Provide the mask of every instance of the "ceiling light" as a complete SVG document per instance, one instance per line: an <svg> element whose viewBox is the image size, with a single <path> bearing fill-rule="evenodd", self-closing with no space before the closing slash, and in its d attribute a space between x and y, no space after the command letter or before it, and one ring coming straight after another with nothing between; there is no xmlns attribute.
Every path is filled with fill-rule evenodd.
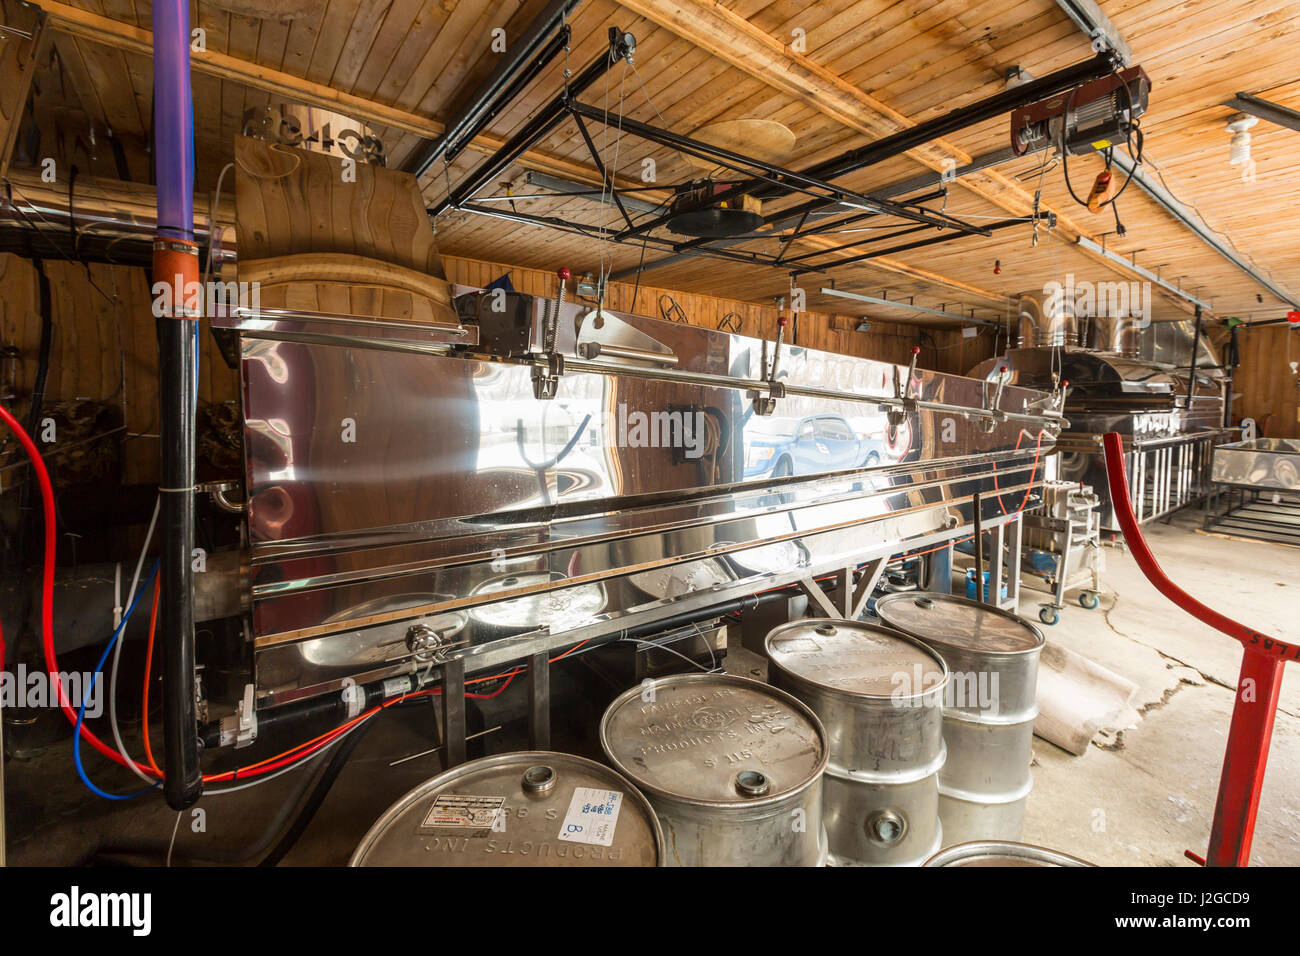
<svg viewBox="0 0 1300 956"><path fill-rule="evenodd" d="M1237 113L1231 117L1226 127L1226 131L1232 134L1229 161L1231 165L1240 165L1249 161L1251 157L1251 137L1249 130L1259 122L1257 117L1243 113Z"/></svg>

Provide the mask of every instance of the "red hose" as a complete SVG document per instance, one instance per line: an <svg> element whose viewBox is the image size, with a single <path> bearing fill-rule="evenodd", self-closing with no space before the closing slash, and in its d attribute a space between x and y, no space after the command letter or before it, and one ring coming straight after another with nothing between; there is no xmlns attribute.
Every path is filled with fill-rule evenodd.
<svg viewBox="0 0 1300 956"><path fill-rule="evenodd" d="M1125 538L1138 565L1150 582L1169 600L1203 622L1237 640L1247 647L1265 655L1287 660L1300 660L1300 646L1288 644L1245 626L1208 607L1173 583L1162 570L1145 541L1132 508L1125 466L1121 435L1110 432L1103 437L1111 502Z"/></svg>
<svg viewBox="0 0 1300 956"><path fill-rule="evenodd" d="M48 472L37 447L13 415L0 405L0 418L10 429L22 445L30 460L39 486L44 518L44 545L41 610L42 645L45 663L52 684L57 690L59 706L73 726L77 726L77 713L71 706L59 675L53 640L53 589L56 549L56 526L53 493ZM128 765L117 751L103 743L83 722L81 728L82 738L100 753L123 766ZM136 764L142 772L149 773L150 768Z"/></svg>

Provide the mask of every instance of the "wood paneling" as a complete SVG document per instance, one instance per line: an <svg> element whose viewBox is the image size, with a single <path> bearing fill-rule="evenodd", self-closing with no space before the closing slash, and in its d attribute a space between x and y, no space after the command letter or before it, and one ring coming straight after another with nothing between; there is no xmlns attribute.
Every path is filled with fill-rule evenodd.
<svg viewBox="0 0 1300 956"><path fill-rule="evenodd" d="M125 483L157 481L158 471L157 429L159 423L156 328L145 271L137 268L47 260L43 264L50 281L54 334L46 392L47 402L85 398L123 407L126 430L123 447ZM41 327L37 270L30 262L11 254L0 254L0 343L17 347L20 353L17 380L18 405L25 412L35 379ZM210 339L205 319L201 336L200 402L223 402L238 396L238 375L227 367Z"/></svg>
<svg viewBox="0 0 1300 956"><path fill-rule="evenodd" d="M38 55L46 40L43 25L31 9L22 7L13 0L3 0L0 4L0 21L14 30L24 29L32 35L25 37L15 32L0 32L0 178L6 173L36 71Z"/></svg>
<svg viewBox="0 0 1300 956"><path fill-rule="evenodd" d="M1234 418L1250 417L1255 419L1262 435L1274 437L1300 438L1300 376L1291 363L1300 363L1300 328L1280 325L1245 329L1239 332L1240 365L1235 374L1235 391L1240 394L1234 403Z"/></svg>

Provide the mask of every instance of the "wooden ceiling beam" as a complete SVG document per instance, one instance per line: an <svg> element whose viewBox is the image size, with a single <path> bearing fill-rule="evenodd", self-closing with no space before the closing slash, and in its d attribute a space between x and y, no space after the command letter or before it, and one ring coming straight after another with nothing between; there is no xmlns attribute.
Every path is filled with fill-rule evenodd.
<svg viewBox="0 0 1300 956"><path fill-rule="evenodd" d="M435 139L444 132L446 126L434 119L341 91L264 66L212 50L191 51L192 68L194 72L234 82L300 103L332 110L373 125L409 133L428 139ZM152 58L152 32L53 0L34 0L48 16L48 26L78 39ZM519 159L520 166L598 186L601 179L594 169L534 150ZM505 139L481 134L468 145L471 150L485 154L496 152L505 144Z"/></svg>
<svg viewBox="0 0 1300 956"><path fill-rule="evenodd" d="M48 35L45 29L45 18L38 13L32 19L29 37L18 32L17 24L11 24L12 32L0 38L0 178L7 172L37 67L38 56Z"/></svg>
<svg viewBox="0 0 1300 956"><path fill-rule="evenodd" d="M246 85L297 102L332 110L371 124L432 139L441 135L446 127L438 121L215 51L206 50L191 52L192 68L195 72ZM147 57L152 57L152 32L54 0L35 0L48 16L50 27L75 38ZM950 290L961 295L1001 305L1008 301L1007 296L887 257L871 260L872 267ZM600 185L599 173L589 166L530 150L517 160L520 166L589 185ZM476 137L468 148L489 155L502 147L506 140L486 134ZM831 248L838 244L828 237L808 237L805 241L809 247ZM661 202L670 197L668 192L639 194L650 201ZM907 120L899 115L899 129Z"/></svg>
<svg viewBox="0 0 1300 956"><path fill-rule="evenodd" d="M876 140L917 124L808 57L791 50L775 38L728 9L710 0L617 0L623 7L662 27L768 85L812 107L834 121ZM1011 178L992 169L961 176L955 182L992 204L1018 217L1031 214L1034 198ZM970 163L971 157L945 139L936 139L903 154L935 171ZM1057 235L1074 244L1083 236L1101 245L1101 237L1091 234L1068 216L1041 203L1040 211L1057 213ZM1111 273L1121 274L1132 281L1145 281L1142 275L1081 246L1081 250ZM1178 296L1155 289L1184 312L1194 311L1192 305Z"/></svg>

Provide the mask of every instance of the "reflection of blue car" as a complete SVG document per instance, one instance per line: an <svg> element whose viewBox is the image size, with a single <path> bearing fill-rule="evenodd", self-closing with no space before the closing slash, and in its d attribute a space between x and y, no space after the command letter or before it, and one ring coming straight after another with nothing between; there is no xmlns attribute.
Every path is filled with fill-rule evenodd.
<svg viewBox="0 0 1300 956"><path fill-rule="evenodd" d="M790 434L746 434L745 478L769 475L775 477L826 472L880 464L884 451L884 444L881 440L860 438L841 415L818 415L800 419Z"/></svg>

